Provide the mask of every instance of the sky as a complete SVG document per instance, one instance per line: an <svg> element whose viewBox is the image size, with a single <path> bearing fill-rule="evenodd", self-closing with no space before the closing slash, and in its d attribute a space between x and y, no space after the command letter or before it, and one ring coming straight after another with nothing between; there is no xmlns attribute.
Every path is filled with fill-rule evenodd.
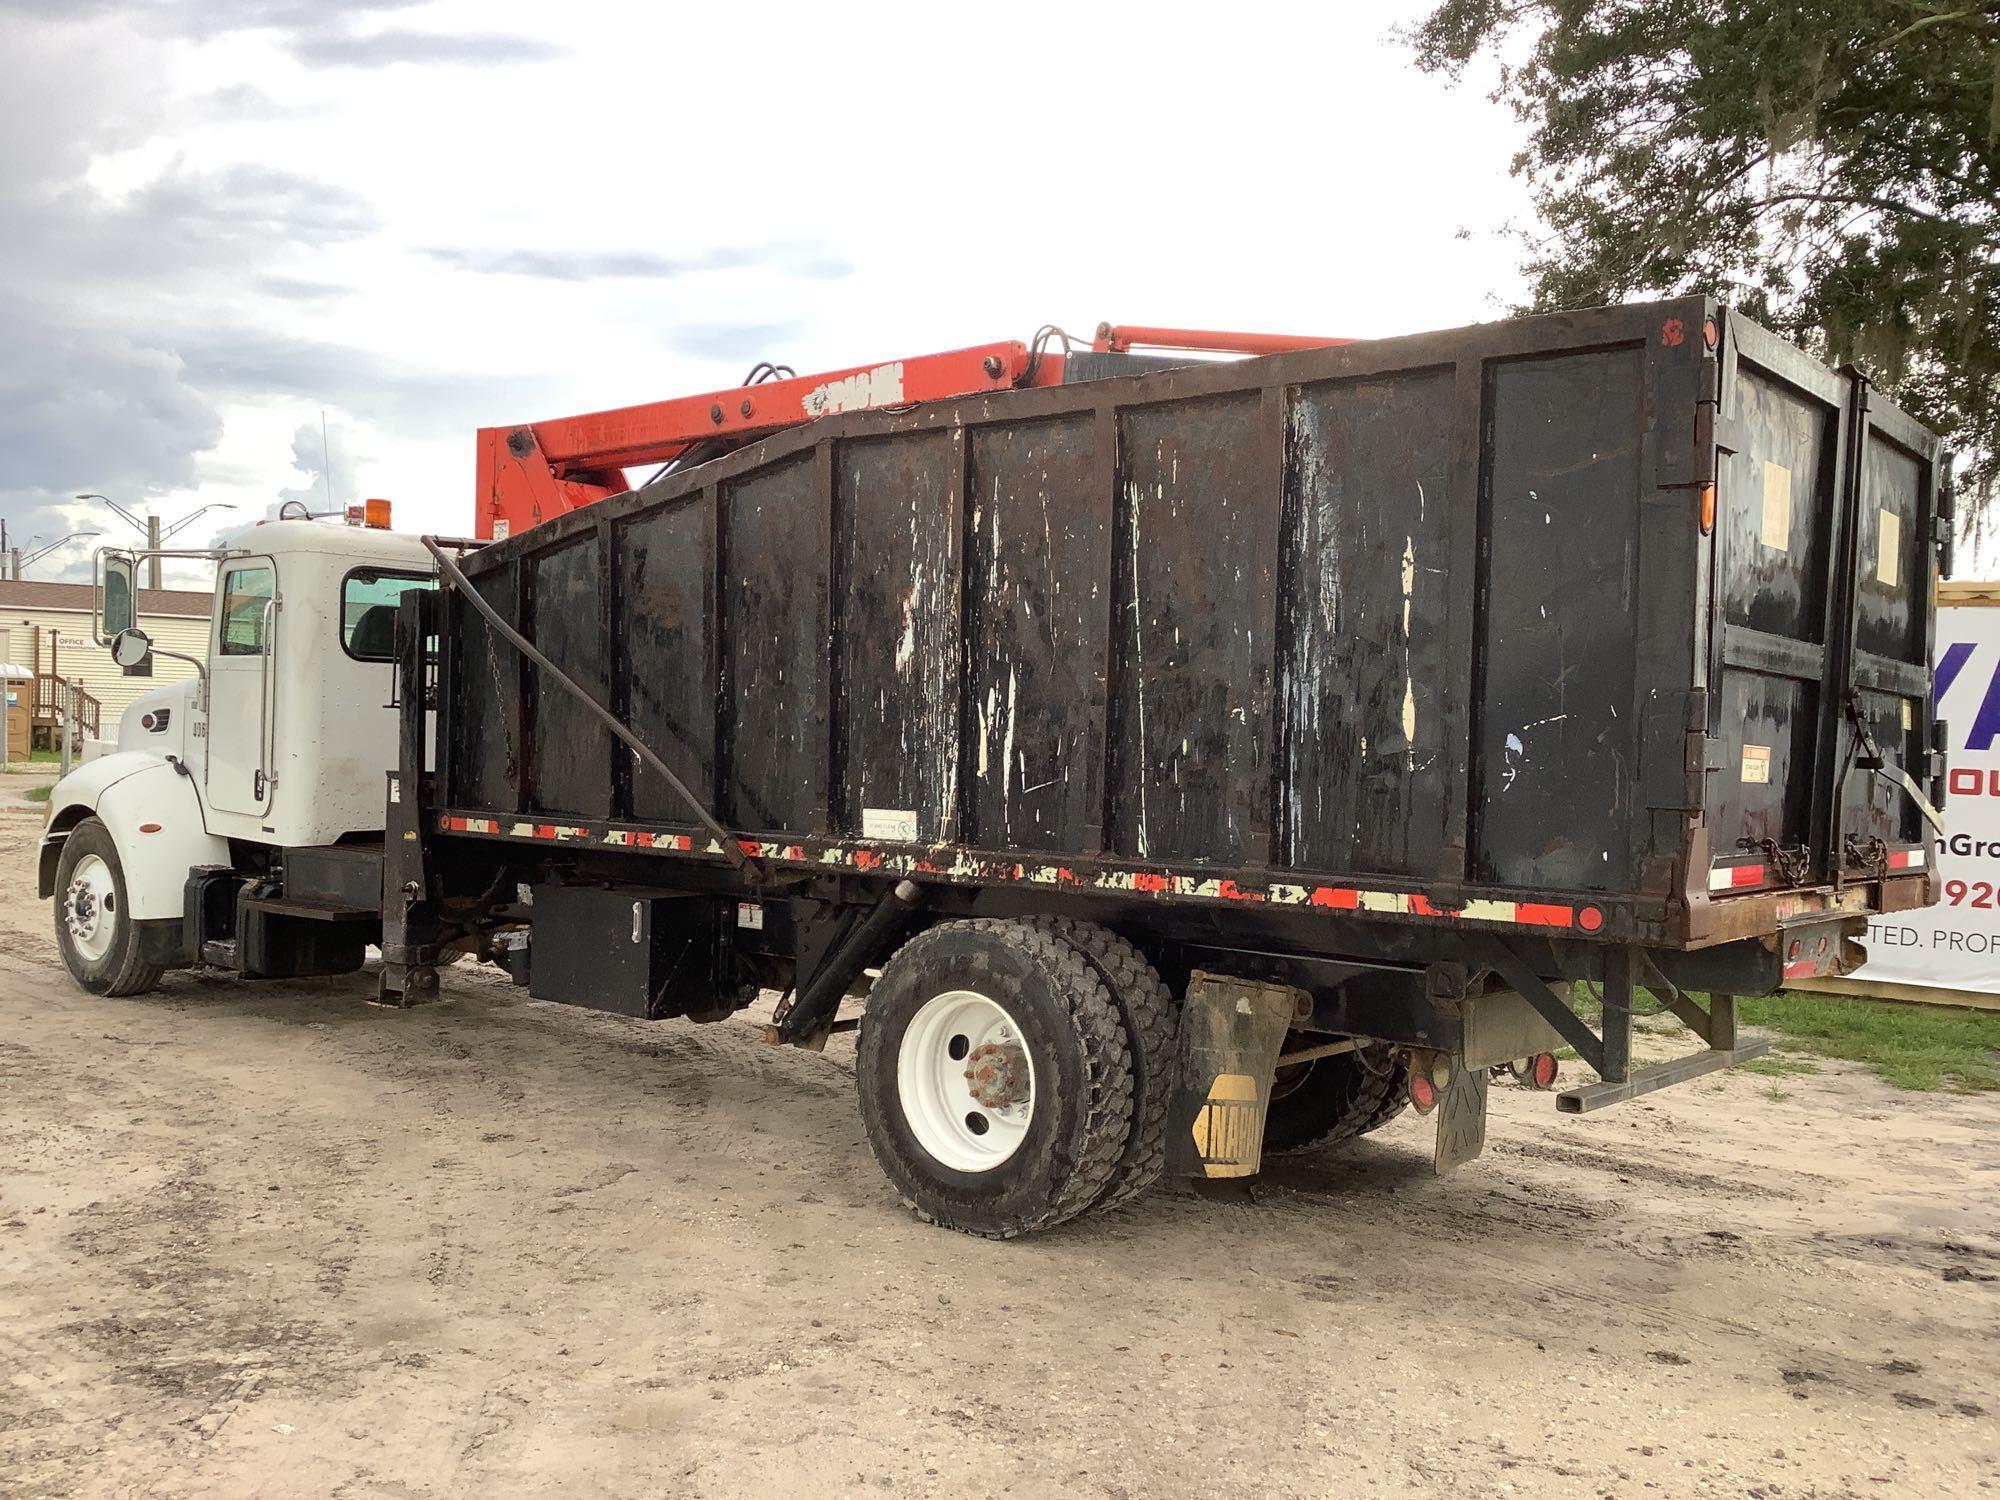
<svg viewBox="0 0 2000 1500"><path fill-rule="evenodd" d="M1507 225L1526 219L1526 191L1507 174L1521 129L1476 74L1456 87L1417 71L1395 33L1422 5L1037 4L704 7L502 0L0 0L0 512L16 545L95 529L26 569L28 578L88 578L90 550L134 535L91 491L170 524L212 503L176 541L199 544L288 500L391 498L398 528L466 532L472 524L474 430L733 386L763 358L816 371L1030 334L1047 322L1087 336L1099 321L1367 336L1449 327L1499 316L1521 285ZM207 587L207 569L184 563L168 581Z"/></svg>

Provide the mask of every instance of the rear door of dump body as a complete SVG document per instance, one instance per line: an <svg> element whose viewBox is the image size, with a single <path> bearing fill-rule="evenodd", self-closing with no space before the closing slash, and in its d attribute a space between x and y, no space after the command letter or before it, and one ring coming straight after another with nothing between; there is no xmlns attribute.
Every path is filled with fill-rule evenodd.
<svg viewBox="0 0 2000 1500"><path fill-rule="evenodd" d="M1711 895L1823 884L1922 864L1921 816L1907 791L1866 764L1870 742L1889 765L1922 780L1930 741L1928 668L1938 456L1936 441L1876 398L1852 371L1833 371L1740 315L1725 315L1716 421L1716 514L1710 572L1713 617L1707 813Z"/></svg>
<svg viewBox="0 0 2000 1500"><path fill-rule="evenodd" d="M1901 778L1906 775L1932 803L1942 803L1942 741L1933 723L1932 661L1940 543L1949 530L1948 502L1949 461L1938 439L1877 394L1863 387L1851 424L1852 546L1846 560L1849 594L1845 712L1840 721L1840 767L1833 818L1842 881L1921 870L1926 861L1928 828L1921 805Z"/></svg>

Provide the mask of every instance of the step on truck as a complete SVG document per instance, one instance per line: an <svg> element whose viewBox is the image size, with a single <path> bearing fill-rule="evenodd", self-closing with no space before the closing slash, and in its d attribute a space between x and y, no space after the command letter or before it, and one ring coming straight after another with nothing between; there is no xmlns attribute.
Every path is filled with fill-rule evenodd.
<svg viewBox="0 0 2000 1500"><path fill-rule="evenodd" d="M1567 1046L1597 1075L1556 1095L1559 1111L1587 1112L1748 1058L1735 1000L1856 965L1869 918L1931 902L1943 769L1929 695L1933 581L1949 566L1949 456L1853 370L1831 371L1735 312L1687 298L1199 364L1081 357L1005 388L804 408L806 417L565 502L553 465L527 523L456 540L297 519L242 530L218 550L214 628L196 680L145 695L124 714L116 748L55 788L40 869L65 963L88 991L134 995L177 967L266 979L356 971L380 947L379 1001L428 1002L454 959L497 964L536 998L652 1019L722 1020L777 991L768 1040L811 1048L858 1029L857 1092L870 1146L901 1198L939 1225L1006 1237L1131 1200L1163 1173L1248 1175L1265 1154L1365 1135L1406 1109L1435 1114L1440 1172L1479 1152L1495 1077L1549 1088ZM101 633L130 664L151 649L130 615L135 554L102 554ZM1674 1062L1634 1066L1632 1015L1646 1003L1670 1008L1706 1047ZM481 462L544 462L532 428ZM1601 1019L1578 1014L1577 983L1602 993Z"/></svg>

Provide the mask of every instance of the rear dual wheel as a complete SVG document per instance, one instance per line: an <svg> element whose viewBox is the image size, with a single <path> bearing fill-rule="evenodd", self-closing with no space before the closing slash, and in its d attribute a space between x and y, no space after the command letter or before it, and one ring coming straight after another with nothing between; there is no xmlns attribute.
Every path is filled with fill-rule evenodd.
<svg viewBox="0 0 2000 1500"><path fill-rule="evenodd" d="M1408 1070L1393 1050L1379 1044L1277 1068L1274 1078L1263 1143L1266 1153L1282 1154L1335 1143L1369 1133L1387 1124L1407 1107ZM1289 1045L1305 1047L1325 1038L1295 1032Z"/></svg>
<svg viewBox="0 0 2000 1500"><path fill-rule="evenodd" d="M871 992L857 1052L857 1092L872 1151L905 1202L926 1221L988 1237L1007 1238L1059 1224L1093 1207L1127 1200L1157 1177L1170 1059L1155 1056L1160 1026L1144 1023L1165 987L1130 947L1095 925L981 920L944 923L915 937L892 957ZM1116 995L1107 978L1125 980Z"/></svg>

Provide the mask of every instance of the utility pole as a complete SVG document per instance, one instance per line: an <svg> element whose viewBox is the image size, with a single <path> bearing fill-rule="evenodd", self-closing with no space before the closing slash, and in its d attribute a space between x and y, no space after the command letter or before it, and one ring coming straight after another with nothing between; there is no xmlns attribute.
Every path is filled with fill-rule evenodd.
<svg viewBox="0 0 2000 1500"><path fill-rule="evenodd" d="M148 579L148 587L156 591L162 589L162 560L157 554L161 545L160 528L161 523L158 516L149 514L146 519L147 527L147 547L155 553L149 560Z"/></svg>

